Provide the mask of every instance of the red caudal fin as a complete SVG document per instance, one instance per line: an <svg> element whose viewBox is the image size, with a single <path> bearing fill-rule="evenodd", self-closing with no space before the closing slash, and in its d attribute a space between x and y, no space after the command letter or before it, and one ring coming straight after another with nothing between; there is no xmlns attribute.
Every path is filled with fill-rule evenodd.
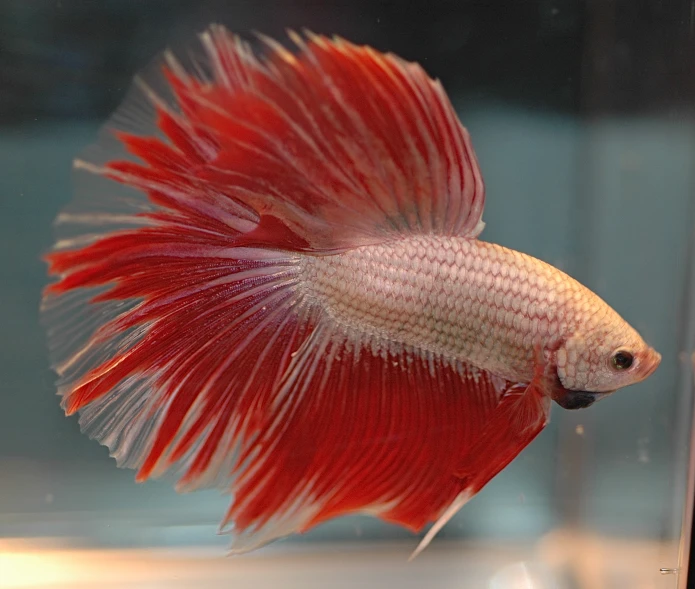
<svg viewBox="0 0 695 589"><path fill-rule="evenodd" d="M300 288L305 255L330 255L336 251L411 233L476 236L482 228L483 186L469 139L441 88L417 66L367 48L311 35L293 38L299 48L296 56L268 39L267 57L258 59L246 44L217 26L201 36L208 60L186 69L169 54L160 82L146 78L137 83L140 100L131 97L100 144L75 164L80 174L93 179L58 219L60 239L47 260L55 281L46 288L42 309L65 412L79 412L82 429L108 447L120 465L137 469L138 480L172 474L183 491L216 486L234 497L222 524L236 535L235 549L242 551L346 513L369 513L416 530L435 520L445 521L463 498L475 493L525 446L545 423L548 408L531 392L450 359L344 331Z"/></svg>

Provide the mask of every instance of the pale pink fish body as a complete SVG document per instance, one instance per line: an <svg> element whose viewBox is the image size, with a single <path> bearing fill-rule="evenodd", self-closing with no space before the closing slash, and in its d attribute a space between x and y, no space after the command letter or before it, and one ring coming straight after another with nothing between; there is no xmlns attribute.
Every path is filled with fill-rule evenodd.
<svg viewBox="0 0 695 589"><path fill-rule="evenodd" d="M529 382L533 376L539 346L548 365L555 366L563 387L574 391L607 392L619 387L622 379L647 377L659 363L660 355L647 345L636 331L597 295L558 269L529 255L480 240L444 237L413 237L374 246L364 246L336 256L306 257L303 263L304 288L308 296L324 307L327 314L356 338L372 340L375 345L387 347L394 342L466 362L513 382ZM635 357L632 366L623 373L610 368L610 358L618 349L627 351Z"/></svg>

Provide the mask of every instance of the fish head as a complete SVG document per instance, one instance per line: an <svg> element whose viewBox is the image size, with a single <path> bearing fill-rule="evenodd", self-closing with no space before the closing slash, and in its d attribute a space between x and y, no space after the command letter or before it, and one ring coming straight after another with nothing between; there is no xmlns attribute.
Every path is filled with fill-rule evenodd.
<svg viewBox="0 0 695 589"><path fill-rule="evenodd" d="M600 323L596 324L589 322L564 341L555 354L558 381L567 394L555 399L565 408L576 408L588 406L598 399L623 387L640 382L652 374L660 364L661 355L648 345L634 329L611 309Z"/></svg>

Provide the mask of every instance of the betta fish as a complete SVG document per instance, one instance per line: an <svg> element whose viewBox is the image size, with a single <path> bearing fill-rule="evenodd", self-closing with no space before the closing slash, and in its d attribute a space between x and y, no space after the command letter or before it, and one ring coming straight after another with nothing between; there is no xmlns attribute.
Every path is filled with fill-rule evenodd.
<svg viewBox="0 0 695 589"><path fill-rule="evenodd" d="M483 228L484 184L471 142L443 88L418 65L339 38L290 33L295 51L263 36L260 53L219 25L200 35L204 55L185 64L168 51L153 75L140 77L98 145L74 164L79 174L95 180L57 219L60 239L46 258L54 281L46 287L42 306L63 408L68 415L79 412L81 429L108 448L119 465L137 470L137 481L170 475L181 492L214 487L233 497L219 529L234 533L233 551L242 552L346 514L368 514L418 532L433 523L417 550L424 548L442 526L535 438L547 424L552 400L567 409L583 408L615 390L642 380L655 371L661 356L603 300L563 272L531 256L477 239Z"/></svg>

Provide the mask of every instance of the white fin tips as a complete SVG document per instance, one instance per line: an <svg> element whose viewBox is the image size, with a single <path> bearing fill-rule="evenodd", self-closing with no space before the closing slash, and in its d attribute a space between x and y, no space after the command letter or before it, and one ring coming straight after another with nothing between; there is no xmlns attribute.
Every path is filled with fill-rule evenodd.
<svg viewBox="0 0 695 589"><path fill-rule="evenodd" d="M473 495L468 491L462 491L455 499L452 503L437 520L428 531L410 556L407 562L412 562L421 552L425 550L437 534L453 517Z"/></svg>

